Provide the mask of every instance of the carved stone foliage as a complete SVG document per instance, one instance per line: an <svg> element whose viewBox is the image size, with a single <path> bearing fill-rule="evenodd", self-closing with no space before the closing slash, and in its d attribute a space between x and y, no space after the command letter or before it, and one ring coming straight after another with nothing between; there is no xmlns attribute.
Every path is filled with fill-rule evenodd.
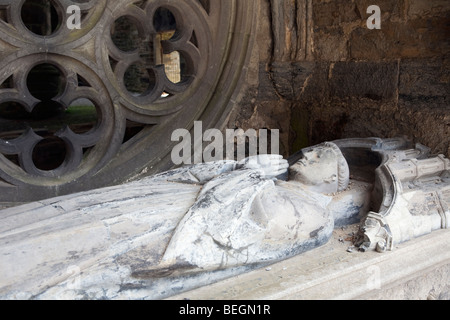
<svg viewBox="0 0 450 320"><path fill-rule="evenodd" d="M235 99L250 51L258 5L257 1L219 0L119 0L115 1L99 0L0 0L0 202L25 202L119 183L170 168L171 133L178 128L192 129L194 121L202 120L205 127L222 127ZM69 28L66 23L72 14L67 8L76 4L81 10L81 29ZM176 78L169 76L169 66L166 59L170 54L178 74ZM43 14L40 20L31 12Z"/></svg>

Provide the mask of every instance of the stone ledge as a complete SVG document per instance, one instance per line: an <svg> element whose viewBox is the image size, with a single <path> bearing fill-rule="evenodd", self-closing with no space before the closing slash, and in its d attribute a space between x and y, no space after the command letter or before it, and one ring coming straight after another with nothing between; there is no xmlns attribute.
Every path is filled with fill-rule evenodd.
<svg viewBox="0 0 450 320"><path fill-rule="evenodd" d="M374 251L366 252L347 252L347 245L339 241L341 229L337 229L329 243L320 248L275 264L268 268L253 271L217 283L180 294L169 298L175 300L183 299L198 300L283 300L294 299L298 300L359 299L417 299L438 298L440 292L442 297L450 287L450 230L440 230L397 246L394 251L381 254Z"/></svg>

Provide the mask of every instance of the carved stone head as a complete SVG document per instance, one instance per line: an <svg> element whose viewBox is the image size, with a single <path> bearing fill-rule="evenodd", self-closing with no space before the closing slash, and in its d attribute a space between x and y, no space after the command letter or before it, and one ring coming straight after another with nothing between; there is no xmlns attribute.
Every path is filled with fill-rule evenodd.
<svg viewBox="0 0 450 320"><path fill-rule="evenodd" d="M344 190L348 187L349 179L349 167L340 149L333 143L326 142L320 145L301 150L304 156L289 168L289 179L302 183L310 189L317 192L329 194L339 192Z"/></svg>

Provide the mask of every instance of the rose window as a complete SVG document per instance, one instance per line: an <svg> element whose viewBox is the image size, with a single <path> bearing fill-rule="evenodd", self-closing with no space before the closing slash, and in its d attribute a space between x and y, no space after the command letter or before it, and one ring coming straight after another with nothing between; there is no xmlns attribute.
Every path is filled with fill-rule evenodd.
<svg viewBox="0 0 450 320"><path fill-rule="evenodd" d="M205 128L222 126L247 61L255 4L232 0L116 0L0 0L0 191L5 201L22 202L85 190L128 181L146 174L170 168L171 133L178 128L192 128L194 121L204 121ZM74 7L79 9L80 28L71 28L69 22L77 12L69 10Z"/></svg>

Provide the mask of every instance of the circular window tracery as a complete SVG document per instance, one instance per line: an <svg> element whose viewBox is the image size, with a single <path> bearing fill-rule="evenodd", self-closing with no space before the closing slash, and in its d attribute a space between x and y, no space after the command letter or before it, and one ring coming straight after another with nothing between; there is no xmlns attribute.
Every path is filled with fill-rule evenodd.
<svg viewBox="0 0 450 320"><path fill-rule="evenodd" d="M237 83L236 79L243 69L246 44L233 30L240 24L244 33L248 27L238 12L251 12L252 2L193 0L3 0L0 4L0 41L1 48L0 75L0 193L7 184L20 190L15 199L36 199L114 183L139 175L137 171L148 172L158 170L170 153L170 133L179 128L187 128L203 114L212 116L204 122L214 123L215 112L220 114ZM65 23L71 15L65 9L72 4L80 4L82 30L69 30ZM29 16L41 4L45 14L39 18ZM218 107L213 112L212 100ZM116 28L124 28L119 35Z"/></svg>
<svg viewBox="0 0 450 320"><path fill-rule="evenodd" d="M180 1L178 7L169 1L150 1L142 3L139 9L135 6L129 7L115 19L110 34L111 41L109 47L109 65L118 83L131 100L138 104L149 106L159 103L166 98L181 94L188 90L195 78L200 78L206 69L207 59L202 59L203 56L207 56L210 48L205 42L208 37L204 37L202 46L196 35L196 31L208 35L204 24L187 22L185 16L192 8ZM195 20L196 13L192 10L191 19ZM183 12L184 8L188 12ZM170 105L166 105L169 110Z"/></svg>
<svg viewBox="0 0 450 320"><path fill-rule="evenodd" d="M38 176L52 176L64 174L77 169L85 155L101 140L98 133L107 126L113 107L105 107L104 101L96 101L99 92L92 88L91 79L74 72L72 68L58 61L57 55L47 54L48 49L37 47L39 51L45 49L45 57L39 61L26 59L26 64L15 63L20 67L3 82L0 88L0 151L11 161L22 168L26 173ZM209 54L211 45L207 43L209 39L203 14L196 11L195 7L182 1L136 1L133 5L121 0L123 8L110 23L105 23L111 40L107 45L109 66L124 95L133 102L132 107L140 113L147 114L155 105L156 115L173 113L180 109L180 99L171 101L188 90L196 77L200 77L206 70L207 59L199 59ZM11 7L20 9L21 22L29 32L39 37L59 35L53 41L65 34L61 27L66 16L59 0L23 0ZM131 140L130 132L138 134L145 128L129 118L116 136L124 135L123 142ZM95 5L92 1L80 0L73 3L87 4L87 10ZM126 100L121 100L124 107L129 106ZM198 39L196 34L203 34L202 39ZM13 14L12 22L17 21ZM108 77L101 82L112 79ZM147 125L155 122L150 120Z"/></svg>
<svg viewBox="0 0 450 320"><path fill-rule="evenodd" d="M63 58L53 57L30 63L17 62L23 68L10 77L19 79L5 86L5 91L0 90L0 150L8 160L20 167L28 174L45 177L60 176L76 170L81 164L87 150L94 147L101 141L109 138L107 127L104 117L111 118L111 108L105 99L99 102L99 90L103 90L102 84L95 84L95 78L74 74L71 68L63 67L69 61Z"/></svg>

